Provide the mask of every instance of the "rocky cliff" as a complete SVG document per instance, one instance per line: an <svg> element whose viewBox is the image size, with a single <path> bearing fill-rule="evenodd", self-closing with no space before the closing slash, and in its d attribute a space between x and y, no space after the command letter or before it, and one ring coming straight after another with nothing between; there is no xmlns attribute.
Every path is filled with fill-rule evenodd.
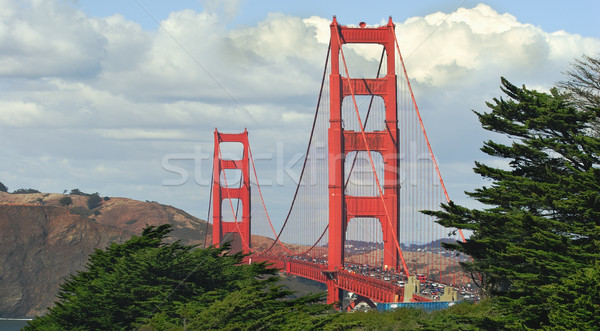
<svg viewBox="0 0 600 331"><path fill-rule="evenodd" d="M207 227L206 223L176 208L152 202L144 202L122 198L112 198L103 200L99 206L90 210L87 205L88 196L78 195L69 195L72 201L71 205L63 206L59 201L67 195L57 194L11 194L0 192L0 317L23 317L43 314L54 301L60 284L66 276L84 268L90 254L97 248L101 249L113 242L122 242L134 235L139 235L145 226L150 225L172 224L174 228L172 235L174 239L180 239L186 244L203 244Z"/></svg>

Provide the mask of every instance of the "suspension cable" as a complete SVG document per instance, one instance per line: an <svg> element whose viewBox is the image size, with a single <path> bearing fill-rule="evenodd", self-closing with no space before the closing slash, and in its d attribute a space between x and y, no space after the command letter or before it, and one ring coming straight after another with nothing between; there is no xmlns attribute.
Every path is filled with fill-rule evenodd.
<svg viewBox="0 0 600 331"><path fill-rule="evenodd" d="M375 95L371 95L369 106L365 117L364 124L366 127L372 108L372 106ZM350 169L349 172L348 178L346 180L344 188L345 186L346 188L348 184L356 162L358 155L356 154L353 159L353 161ZM385 52L385 48L383 48L376 76L376 78L379 78Z"/></svg>
<svg viewBox="0 0 600 331"><path fill-rule="evenodd" d="M433 153L432 148L429 141L416 101L407 73L403 59L399 48L399 44L397 40L396 34L394 32L394 37L396 49L400 59L400 63L402 67L406 80L411 97L419 122L422 131L424 136L425 141L437 174L447 202L451 202L449 196L435 157ZM460 235L463 242L465 242L465 238L462 229L458 229Z"/></svg>
<svg viewBox="0 0 600 331"><path fill-rule="evenodd" d="M292 212L300 187L304 174L306 166L308 160L308 156L312 142L315 129L322 96L323 90L327 69L331 48L331 40L328 46L325 65L322 78L321 86L317 103L315 115L313 121L312 127L306 152L305 157L299 179L293 198L292 202L285 219L281 229L274 241L271 245L263 254L269 252L274 246L277 241L279 241L280 237L288 222ZM320 238L322 238L324 234L328 227L327 226ZM316 245L316 242L311 248Z"/></svg>
<svg viewBox="0 0 600 331"><path fill-rule="evenodd" d="M355 153L352 162L348 175L345 182L344 187L347 187L351 177L357 161L358 157L358 153ZM375 96L373 93L370 98L369 105L365 117L364 121L364 125L366 128L371 112L373 103ZM386 50L384 46L382 52L380 59L376 75L376 79L380 77L380 74ZM378 230L374 229L370 231L364 226L361 228L366 232L368 237L373 241L374 238L373 234Z"/></svg>
<svg viewBox="0 0 600 331"><path fill-rule="evenodd" d="M211 213L212 199L213 186L214 174L214 161L213 163L211 173L211 175L209 197L208 202L209 200L208 209L207 207L208 210L206 222L206 227L204 240L204 244L203 248L206 248L207 246L208 231L209 221ZM217 151L213 151L213 161L216 154L214 153Z"/></svg>
<svg viewBox="0 0 600 331"><path fill-rule="evenodd" d="M273 234L277 235L272 223L268 212L265 203L260 186L257 175L256 169L252 155L252 153L249 145L248 144L249 156L251 162L255 179L261 201L266 214L267 219ZM277 240L284 249L284 250L293 255L293 253L279 241ZM265 252L264 252L258 255L261 255L267 252L265 250Z"/></svg>

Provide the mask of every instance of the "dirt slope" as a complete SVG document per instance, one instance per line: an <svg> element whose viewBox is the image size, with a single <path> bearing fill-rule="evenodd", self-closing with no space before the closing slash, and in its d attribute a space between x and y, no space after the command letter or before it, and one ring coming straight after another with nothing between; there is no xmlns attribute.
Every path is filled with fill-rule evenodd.
<svg viewBox="0 0 600 331"><path fill-rule="evenodd" d="M68 206L61 206L59 200L66 195L41 193L31 194L11 194L0 192L0 317L19 317L43 314L53 302L60 283L66 275L82 269L90 254L97 248L103 248L114 242L122 242L134 235L139 235L145 226L169 223L174 225L173 238L180 239L186 244L203 244L207 227L206 223L176 208L152 202L144 202L123 198L112 198L102 201L101 205L91 211L87 206L87 196L69 195L74 203Z"/></svg>

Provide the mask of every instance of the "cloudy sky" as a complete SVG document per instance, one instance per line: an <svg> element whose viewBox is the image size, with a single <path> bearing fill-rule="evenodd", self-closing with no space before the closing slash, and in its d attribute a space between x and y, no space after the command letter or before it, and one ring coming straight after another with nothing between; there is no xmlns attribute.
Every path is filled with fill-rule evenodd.
<svg viewBox="0 0 600 331"><path fill-rule="evenodd" d="M468 204L463 192L483 183L472 171L473 161L486 159L478 149L489 135L480 127L471 110L485 111L485 101L500 95L499 82L502 75L514 83L545 91L562 78L570 62L584 54L593 55L600 53L599 1L552 1L370 1L366 4L344 1L285 1L31 0L0 0L0 180L11 190L22 188L61 193L76 188L86 192L98 192L103 196L120 196L171 204L201 218L206 218L209 190L210 170L214 128L227 132L238 132L248 129L253 153L263 158L257 164L261 181L273 183L262 191L276 220L285 214L295 187L294 176L277 169L277 163L291 163L304 152L316 103L328 42L328 26L334 14L341 24L385 24L391 14L414 91L433 148L452 199Z"/></svg>

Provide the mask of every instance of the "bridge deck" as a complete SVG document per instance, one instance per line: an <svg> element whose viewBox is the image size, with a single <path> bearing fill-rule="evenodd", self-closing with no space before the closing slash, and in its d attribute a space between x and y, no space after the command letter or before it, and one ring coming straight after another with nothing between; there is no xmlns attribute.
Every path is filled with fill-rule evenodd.
<svg viewBox="0 0 600 331"><path fill-rule="evenodd" d="M327 283L328 280L334 281L338 288L350 292L356 293L357 295L369 298L376 302L388 303L391 302L402 302L404 297L404 288L382 280L362 275L346 270L328 270L326 265L299 260L291 259L286 259L279 256L263 256L255 258L251 258L251 262L267 262L286 273L302 277L323 283Z"/></svg>

